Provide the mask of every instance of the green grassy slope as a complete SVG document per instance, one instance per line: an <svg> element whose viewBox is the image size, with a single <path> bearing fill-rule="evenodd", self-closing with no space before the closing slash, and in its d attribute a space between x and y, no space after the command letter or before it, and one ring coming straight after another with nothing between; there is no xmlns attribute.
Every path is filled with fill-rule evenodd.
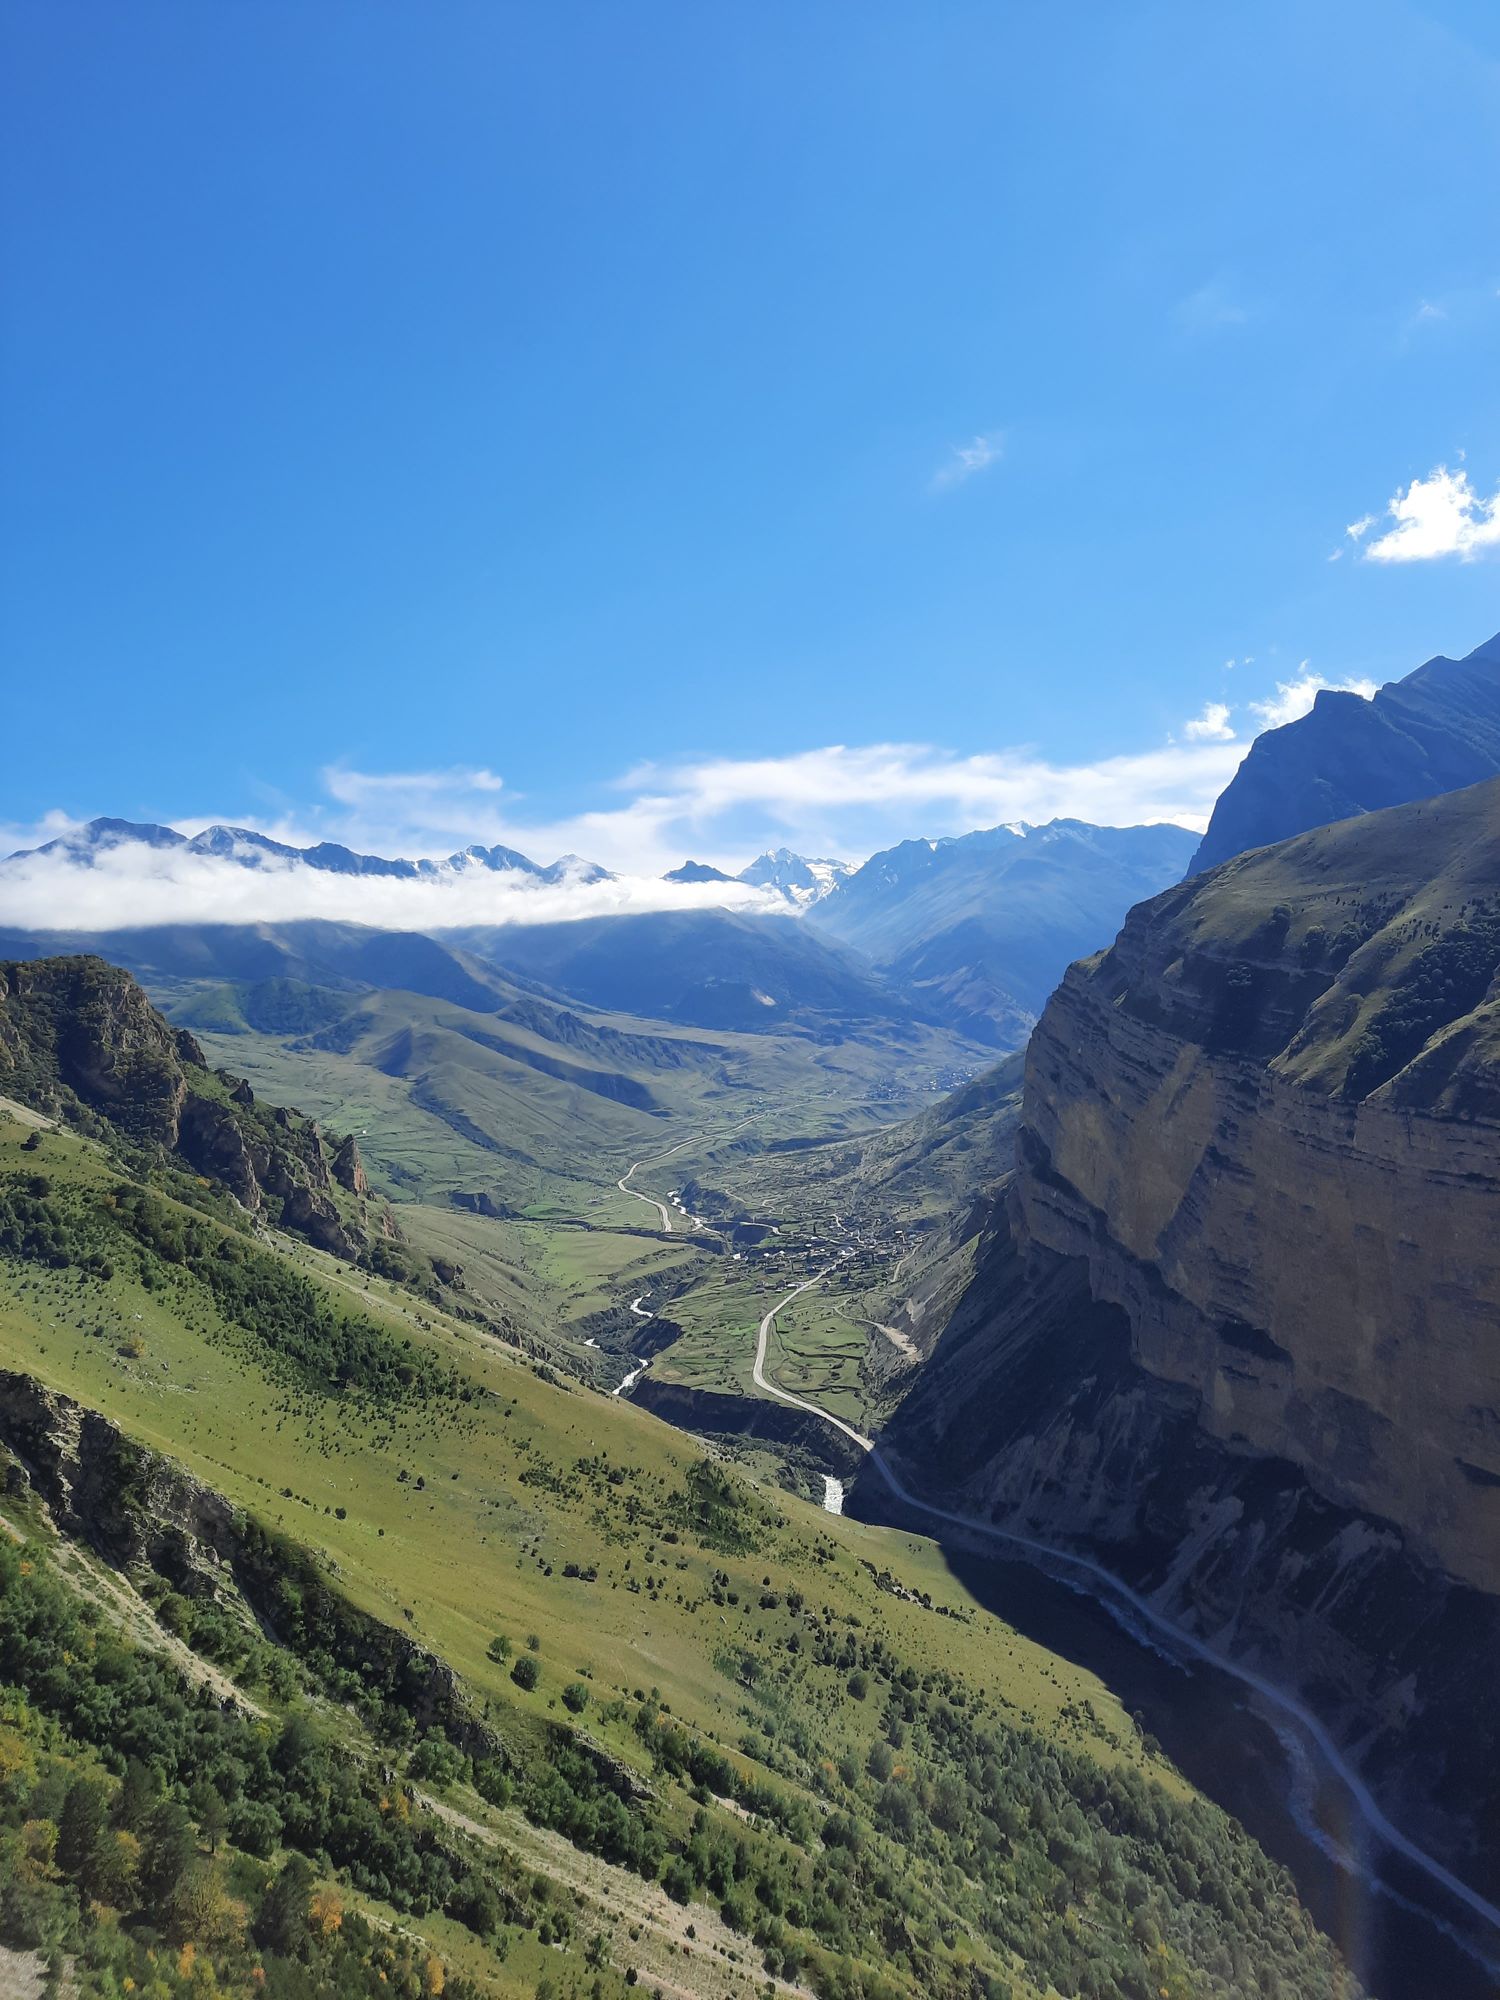
<svg viewBox="0 0 1500 2000"><path fill-rule="evenodd" d="M372 1276L285 1241L254 1246L231 1228L157 1196L147 1229L120 1170L89 1142L54 1131L23 1152L30 1126L0 1120L0 1184L10 1205L0 1232L0 1365L42 1380L179 1463L265 1529L310 1550L321 1588L450 1662L504 1753L505 1787L463 1756L391 1739L399 1786L434 1795L479 1846L508 1849L610 1926L610 1950L649 1953L655 1982L684 1993L750 1992L766 1971L792 1969L829 1999L1076 1991L1229 1993L1234 1951L1281 1970L1284 1993L1326 1993L1332 1961L1274 1869L1145 1746L1107 1687L1021 1638L967 1597L931 1544L824 1514L717 1465L690 1441L617 1400L554 1382L516 1351ZM664 1880L632 1916L611 1851ZM350 1361L343 1389L299 1340L310 1325ZM222 1283L219 1260L274 1263L253 1295ZM503 1938L520 1955L542 1937L534 1895ZM501 1992L511 1974L454 1931L453 1945ZM666 1907L675 1897L704 1936L670 1935ZM597 1773L611 1766L634 1779L608 1804ZM456 1919L445 1907L422 1917L435 1937ZM536 1686L520 1686L513 1662L535 1661Z"/></svg>
<svg viewBox="0 0 1500 2000"><path fill-rule="evenodd" d="M1100 968L1104 978L1138 960L1144 975L1127 1004L1160 1013L1191 1038L1267 1062L1273 1073L1355 1102L1370 1098L1462 1116L1500 1116L1500 1004L1494 993L1500 950L1500 778L1461 791L1341 822L1271 848L1244 854L1137 912Z"/></svg>

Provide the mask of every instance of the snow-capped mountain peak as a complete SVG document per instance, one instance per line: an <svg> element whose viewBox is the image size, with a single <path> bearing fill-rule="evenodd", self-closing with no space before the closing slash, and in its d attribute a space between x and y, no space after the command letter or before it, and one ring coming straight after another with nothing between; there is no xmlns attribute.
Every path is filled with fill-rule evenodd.
<svg viewBox="0 0 1500 2000"><path fill-rule="evenodd" d="M738 880L749 885L776 891L789 905L805 910L820 901L854 872L850 864L831 858L807 858L783 847L763 854L738 874Z"/></svg>

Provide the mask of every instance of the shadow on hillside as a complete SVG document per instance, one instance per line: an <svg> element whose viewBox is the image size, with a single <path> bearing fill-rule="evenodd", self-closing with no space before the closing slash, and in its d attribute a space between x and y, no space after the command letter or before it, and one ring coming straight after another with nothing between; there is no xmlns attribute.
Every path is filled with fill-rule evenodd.
<svg viewBox="0 0 1500 2000"><path fill-rule="evenodd" d="M1022 1635L1099 1677L1192 1783L1240 1821L1267 1853L1287 1867L1306 1906L1378 2000L1493 2000L1494 1984L1422 1911L1405 1907L1337 1864L1308 1830L1301 1799L1304 1781L1274 1731L1246 1706L1247 1691L1237 1680L1197 1661L1186 1667L1125 1629L1101 1603L1065 1585L1033 1563L984 1554L973 1537L904 1511L876 1481L864 1479L854 1489L848 1508L861 1519L937 1541L952 1576L975 1600ZM1404 1898L1419 1899L1421 1878L1392 1884ZM1091 1740L1083 1735L1076 1745L1087 1753Z"/></svg>

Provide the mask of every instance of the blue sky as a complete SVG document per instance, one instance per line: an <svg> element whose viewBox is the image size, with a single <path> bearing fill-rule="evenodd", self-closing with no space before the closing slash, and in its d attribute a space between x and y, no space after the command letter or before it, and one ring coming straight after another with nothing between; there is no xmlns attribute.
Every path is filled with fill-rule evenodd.
<svg viewBox="0 0 1500 2000"><path fill-rule="evenodd" d="M1199 817L1255 728L1324 682L1376 683L1500 628L1500 10L1391 4L774 5L205 5L9 0L0 51L0 184L6 252L0 608L11 741L0 826L12 836L101 812L195 824L214 818L429 852L473 836L649 869L689 853L740 861L771 839L855 856L892 838L1021 817Z"/></svg>

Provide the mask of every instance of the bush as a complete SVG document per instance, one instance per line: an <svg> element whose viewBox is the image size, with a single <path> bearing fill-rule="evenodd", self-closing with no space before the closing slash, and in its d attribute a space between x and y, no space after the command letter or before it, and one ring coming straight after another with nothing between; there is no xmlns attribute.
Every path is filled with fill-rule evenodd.
<svg viewBox="0 0 1500 2000"><path fill-rule="evenodd" d="M540 1670L538 1662L534 1656L527 1654L517 1659L511 1670L510 1679L524 1691L533 1691L540 1681Z"/></svg>
<svg viewBox="0 0 1500 2000"><path fill-rule="evenodd" d="M409 1770L413 1778L443 1786L451 1786L461 1781L465 1773L465 1761L461 1752L440 1734L428 1734L419 1741L411 1755Z"/></svg>
<svg viewBox="0 0 1500 2000"><path fill-rule="evenodd" d="M577 1680L567 1684L562 1691L562 1698L566 1707L575 1714L581 1714L587 1706L590 1698L589 1691L585 1685Z"/></svg>

